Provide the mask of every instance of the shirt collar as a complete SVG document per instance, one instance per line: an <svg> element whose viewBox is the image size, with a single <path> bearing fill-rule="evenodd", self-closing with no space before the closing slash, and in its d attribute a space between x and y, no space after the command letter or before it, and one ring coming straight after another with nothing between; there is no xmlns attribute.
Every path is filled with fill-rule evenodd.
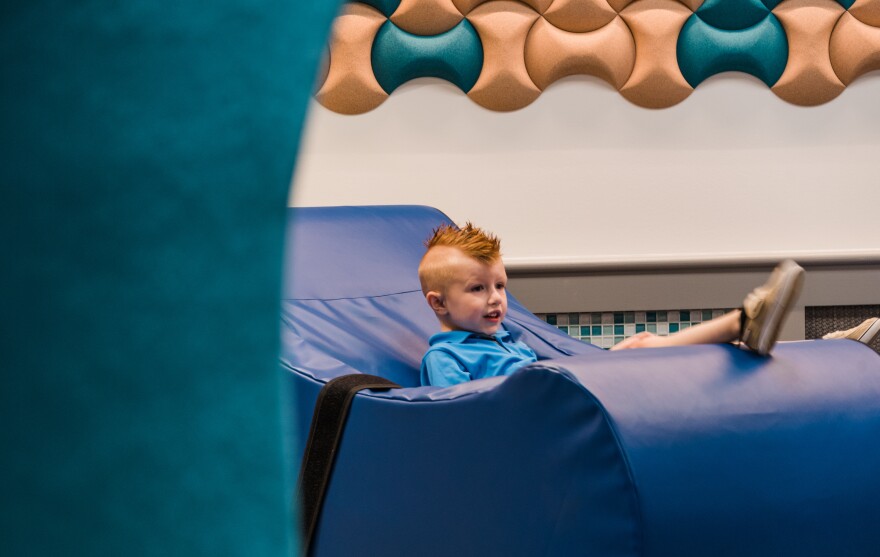
<svg viewBox="0 0 880 557"><path fill-rule="evenodd" d="M489 336L479 333L461 330L441 332L435 334L430 337L429 342L431 346L441 342L457 344L462 344L471 338L484 339L489 339L507 342L511 340L511 332L501 329L493 335Z"/></svg>

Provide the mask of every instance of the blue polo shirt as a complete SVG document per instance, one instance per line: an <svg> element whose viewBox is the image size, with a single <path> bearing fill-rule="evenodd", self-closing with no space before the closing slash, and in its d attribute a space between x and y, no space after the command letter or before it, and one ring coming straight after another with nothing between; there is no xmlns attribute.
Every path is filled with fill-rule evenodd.
<svg viewBox="0 0 880 557"><path fill-rule="evenodd" d="M518 369L538 360L535 352L525 344L514 340L509 331L501 330L492 336L466 331L454 331L437 333L429 338L430 347L422 359L420 376L423 385L442 386L449 386L477 379L511 374Z"/></svg>

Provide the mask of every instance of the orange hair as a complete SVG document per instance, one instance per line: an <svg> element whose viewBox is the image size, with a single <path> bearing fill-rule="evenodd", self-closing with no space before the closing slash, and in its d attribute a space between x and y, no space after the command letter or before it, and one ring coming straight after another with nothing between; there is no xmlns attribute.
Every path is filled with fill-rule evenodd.
<svg viewBox="0 0 880 557"><path fill-rule="evenodd" d="M495 235L485 231L467 222L464 228L458 228L453 225L444 224L434 229L431 237L425 241L425 245L428 250L437 246L445 246L458 248L467 255L484 263L492 263L501 256L500 247L500 241Z"/></svg>
<svg viewBox="0 0 880 557"><path fill-rule="evenodd" d="M493 234L485 231L468 222L462 229L453 225L443 224L433 230L431 237L424 242L427 250L419 266L419 276L423 292L427 295L427 291L442 289L451 278L451 269L435 260L428 261L428 255L434 247L449 247L458 249L465 255L486 264L494 263L501 257L500 240Z"/></svg>

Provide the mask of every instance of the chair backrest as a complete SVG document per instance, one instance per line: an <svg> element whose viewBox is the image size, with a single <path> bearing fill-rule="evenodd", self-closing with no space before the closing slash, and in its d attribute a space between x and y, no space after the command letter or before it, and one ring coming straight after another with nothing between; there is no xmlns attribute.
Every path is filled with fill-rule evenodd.
<svg viewBox="0 0 880 557"><path fill-rule="evenodd" d="M363 206L348 207L293 208L289 210L285 253L282 298L282 364L321 381L351 373L365 373L383 376L404 386L418 386L420 360L428 346L427 339L439 330L438 322L423 298L416 270L425 250L424 242L438 225L452 221L437 209L420 206ZM528 343L542 359L593 351L594 347L575 340L531 314L511 296L505 327Z"/></svg>

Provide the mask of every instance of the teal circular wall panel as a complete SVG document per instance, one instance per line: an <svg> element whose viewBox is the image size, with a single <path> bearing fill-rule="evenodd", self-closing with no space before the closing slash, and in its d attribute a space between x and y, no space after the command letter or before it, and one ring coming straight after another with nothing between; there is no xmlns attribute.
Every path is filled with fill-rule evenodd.
<svg viewBox="0 0 880 557"><path fill-rule="evenodd" d="M677 56L682 75L693 88L712 75L728 71L738 71L753 75L771 87L783 73L788 59L788 44L785 32L780 22L773 14L769 14L756 25L743 30L722 30L710 25L696 14L689 18L682 29L677 42Z"/></svg>
<svg viewBox="0 0 880 557"><path fill-rule="evenodd" d="M373 69L378 83L389 94L405 82L420 77L437 77L453 83L467 93L477 81L483 65L483 53L482 44L473 26L467 20L463 20L449 31L433 36L422 36L409 33L401 29L389 20L379 30L374 41L371 56Z"/></svg>
<svg viewBox="0 0 880 557"><path fill-rule="evenodd" d="M396 11L402 0L358 0L362 3L374 7L387 17L389 17Z"/></svg>
<svg viewBox="0 0 880 557"><path fill-rule="evenodd" d="M717 29L735 31L746 29L759 23L770 13L770 9L760 0L706 0L695 13L706 23Z"/></svg>

